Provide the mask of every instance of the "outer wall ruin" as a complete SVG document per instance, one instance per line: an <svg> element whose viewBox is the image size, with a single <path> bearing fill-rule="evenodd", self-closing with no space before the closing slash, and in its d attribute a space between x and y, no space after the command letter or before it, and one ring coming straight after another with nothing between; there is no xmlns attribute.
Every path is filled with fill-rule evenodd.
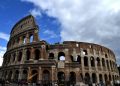
<svg viewBox="0 0 120 86"><path fill-rule="evenodd" d="M47 43L46 41L40 40L38 33L39 31L38 26L36 25L34 17L30 15L22 19L17 23L16 23L11 32L9 41L7 45L7 50L3 58L4 59L0 72L1 73L0 78L1 80L16 81L24 80L28 82L42 83L44 84L53 83L57 82L58 84L62 84L66 83L79 85L82 82L87 84L92 83L100 83L98 82L102 81L105 83L112 82L118 79L119 75L119 74L116 63L116 59L114 53L109 49L103 46L96 44L83 42L69 41L64 41L61 45L60 43L52 44L52 45Z"/></svg>

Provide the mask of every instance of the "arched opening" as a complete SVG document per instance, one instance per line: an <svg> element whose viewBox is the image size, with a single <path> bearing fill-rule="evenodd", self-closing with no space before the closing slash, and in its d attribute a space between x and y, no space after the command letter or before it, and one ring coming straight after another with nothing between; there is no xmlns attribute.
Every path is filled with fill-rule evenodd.
<svg viewBox="0 0 120 86"><path fill-rule="evenodd" d="M117 80L119 80L119 76L116 76Z"/></svg>
<svg viewBox="0 0 120 86"><path fill-rule="evenodd" d="M85 84L89 84L92 83L90 77L89 73L85 73Z"/></svg>
<svg viewBox="0 0 120 86"><path fill-rule="evenodd" d="M97 60L97 66L100 66L100 60L98 56L96 60Z"/></svg>
<svg viewBox="0 0 120 86"><path fill-rule="evenodd" d="M57 76L58 78L58 84L64 84L65 79L65 75L64 72L58 72Z"/></svg>
<svg viewBox="0 0 120 86"><path fill-rule="evenodd" d="M116 79L116 74L115 76L115 81Z"/></svg>
<svg viewBox="0 0 120 86"><path fill-rule="evenodd" d="M29 60L30 58L31 53L30 52L28 49L26 52L26 60Z"/></svg>
<svg viewBox="0 0 120 86"><path fill-rule="evenodd" d="M88 55L87 50L83 50L83 55L87 55L87 53Z"/></svg>
<svg viewBox="0 0 120 86"><path fill-rule="evenodd" d="M14 47L15 44L15 40L12 40L12 44Z"/></svg>
<svg viewBox="0 0 120 86"><path fill-rule="evenodd" d="M93 73L92 76L92 82L95 83L97 82L97 78L95 73Z"/></svg>
<svg viewBox="0 0 120 86"><path fill-rule="evenodd" d="M23 43L24 45L26 41L26 37L24 36L23 36Z"/></svg>
<svg viewBox="0 0 120 86"><path fill-rule="evenodd" d="M44 70L43 73L43 80L45 81L49 81L50 79L50 72L48 70Z"/></svg>
<svg viewBox="0 0 120 86"><path fill-rule="evenodd" d="M7 71L5 71L4 75L4 79L8 78L7 77Z"/></svg>
<svg viewBox="0 0 120 86"><path fill-rule="evenodd" d="M103 57L102 60L102 66L105 67L105 61Z"/></svg>
<svg viewBox="0 0 120 86"><path fill-rule="evenodd" d="M19 75L19 71L17 69L15 72L14 81L16 81L17 83Z"/></svg>
<svg viewBox="0 0 120 86"><path fill-rule="evenodd" d="M84 66L88 66L88 57L85 56L84 59Z"/></svg>
<svg viewBox="0 0 120 86"><path fill-rule="evenodd" d="M9 55L7 58L7 62L10 63L10 60L11 56L9 57Z"/></svg>
<svg viewBox="0 0 120 86"><path fill-rule="evenodd" d="M108 80L106 73L104 76L105 82L107 82L107 78Z"/></svg>
<svg viewBox="0 0 120 86"><path fill-rule="evenodd" d="M112 68L114 68L114 62L112 60Z"/></svg>
<svg viewBox="0 0 120 86"><path fill-rule="evenodd" d="M23 74L22 79L25 81L27 81L27 74L28 76L27 70L23 70Z"/></svg>
<svg viewBox="0 0 120 86"><path fill-rule="evenodd" d="M72 55L70 55L70 58L73 63L74 61L74 59Z"/></svg>
<svg viewBox="0 0 120 86"><path fill-rule="evenodd" d="M70 74L69 78L70 84L75 84L76 82L76 76L75 72L70 72Z"/></svg>
<svg viewBox="0 0 120 86"><path fill-rule="evenodd" d="M114 75L112 75L113 79L114 82L115 80Z"/></svg>
<svg viewBox="0 0 120 86"><path fill-rule="evenodd" d="M49 53L49 59L54 59L54 53Z"/></svg>
<svg viewBox="0 0 120 86"><path fill-rule="evenodd" d="M13 57L12 63L13 62L15 61L16 54L14 52Z"/></svg>
<svg viewBox="0 0 120 86"><path fill-rule="evenodd" d="M108 58L107 54L105 54L105 57Z"/></svg>
<svg viewBox="0 0 120 86"><path fill-rule="evenodd" d="M11 81L12 73L12 71L10 71L8 76L8 80Z"/></svg>
<svg viewBox="0 0 120 86"><path fill-rule="evenodd" d="M19 45L20 39L18 36L17 41L18 46Z"/></svg>
<svg viewBox="0 0 120 86"><path fill-rule="evenodd" d="M19 63L21 61L22 57L22 52L19 52L18 59Z"/></svg>
<svg viewBox="0 0 120 86"><path fill-rule="evenodd" d="M31 33L30 38L30 43L33 42L33 35Z"/></svg>
<svg viewBox="0 0 120 86"><path fill-rule="evenodd" d="M113 80L111 79L111 75L109 73L109 81Z"/></svg>
<svg viewBox="0 0 120 86"><path fill-rule="evenodd" d="M77 63L78 61L80 65L81 63L81 58L79 54L77 57Z"/></svg>
<svg viewBox="0 0 120 86"><path fill-rule="evenodd" d="M35 60L39 60L40 54L40 50L36 49L35 52Z"/></svg>
<svg viewBox="0 0 120 86"><path fill-rule="evenodd" d="M91 67L95 67L95 62L94 57L90 57L91 63Z"/></svg>
<svg viewBox="0 0 120 86"><path fill-rule="evenodd" d="M81 72L80 74L80 80L82 83L83 80L83 76Z"/></svg>
<svg viewBox="0 0 120 86"><path fill-rule="evenodd" d="M110 66L112 70L112 62L110 60Z"/></svg>
<svg viewBox="0 0 120 86"><path fill-rule="evenodd" d="M108 70L109 68L109 64L108 60L106 60L107 66Z"/></svg>
<svg viewBox="0 0 120 86"><path fill-rule="evenodd" d="M99 74L99 81L102 82L103 80L102 74Z"/></svg>
<svg viewBox="0 0 120 86"><path fill-rule="evenodd" d="M48 86L50 83L50 72L48 70L44 70L43 73L43 84L44 86Z"/></svg>
<svg viewBox="0 0 120 86"><path fill-rule="evenodd" d="M63 52L59 52L58 55L58 60L63 61L65 61L65 53Z"/></svg>
<svg viewBox="0 0 120 86"><path fill-rule="evenodd" d="M31 79L32 77L32 83L37 83L38 77L38 71L36 70L32 70L32 74Z"/></svg>

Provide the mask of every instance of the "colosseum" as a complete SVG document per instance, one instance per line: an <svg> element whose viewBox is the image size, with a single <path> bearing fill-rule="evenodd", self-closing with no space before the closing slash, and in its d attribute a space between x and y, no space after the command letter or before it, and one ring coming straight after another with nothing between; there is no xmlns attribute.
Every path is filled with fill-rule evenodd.
<svg viewBox="0 0 120 86"><path fill-rule="evenodd" d="M65 41L62 43L49 44L44 40L40 40L39 35L38 36L39 29L36 23L35 24L35 19L32 15L28 15L16 23L13 27L11 31L9 40L7 46L7 50L4 55L3 58L3 63L0 69L0 79L4 81L14 82L16 83L20 81L23 81L27 83L33 83L40 84L44 86L53 86L53 84L57 84L60 86L75 86L75 85L79 86L84 83L87 86L87 84L94 84L102 82L110 84L109 83L113 82L118 79L119 75L119 73L117 67L115 55L110 49L100 45L91 43L72 41Z"/></svg>

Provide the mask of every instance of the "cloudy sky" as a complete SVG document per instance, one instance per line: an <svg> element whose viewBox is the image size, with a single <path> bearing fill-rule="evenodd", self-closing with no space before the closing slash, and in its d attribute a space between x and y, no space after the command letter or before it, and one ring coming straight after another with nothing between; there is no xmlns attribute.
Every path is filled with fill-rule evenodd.
<svg viewBox="0 0 120 86"><path fill-rule="evenodd" d="M6 45L8 40L9 40L9 34L11 30L11 29L16 22L23 17L29 14L33 14L35 17L40 29L40 38L46 40L50 43L61 42L65 40L92 42L95 43L100 44L107 47L111 49L115 52L117 60L117 62L120 66L120 45L119 47L120 41L120 0L1 0L0 3L0 28L1 26L0 33L0 57L2 61L2 56L4 53L6 49Z"/></svg>

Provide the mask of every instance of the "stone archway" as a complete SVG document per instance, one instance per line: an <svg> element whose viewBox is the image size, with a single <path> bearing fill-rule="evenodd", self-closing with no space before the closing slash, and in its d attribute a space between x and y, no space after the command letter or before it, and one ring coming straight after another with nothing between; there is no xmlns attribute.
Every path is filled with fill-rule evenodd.
<svg viewBox="0 0 120 86"><path fill-rule="evenodd" d="M90 57L91 67L95 67L95 62L94 57Z"/></svg>
<svg viewBox="0 0 120 86"><path fill-rule="evenodd" d="M44 70L42 74L43 86L49 86L51 81L50 78L50 72L48 70Z"/></svg>
<svg viewBox="0 0 120 86"><path fill-rule="evenodd" d="M19 71L17 69L15 72L14 80L17 82L19 77Z"/></svg>
<svg viewBox="0 0 120 86"><path fill-rule="evenodd" d="M76 84L76 76L75 72L70 72L69 81L70 81L70 85L71 85L75 86L73 85Z"/></svg>
<svg viewBox="0 0 120 86"><path fill-rule="evenodd" d="M105 82L107 82L108 78L106 74L104 76Z"/></svg>
<svg viewBox="0 0 120 86"><path fill-rule="evenodd" d="M27 77L28 73L27 70L23 70L22 80L27 81Z"/></svg>
<svg viewBox="0 0 120 86"><path fill-rule="evenodd" d="M99 74L99 82L103 82L103 78L102 74Z"/></svg>
<svg viewBox="0 0 120 86"><path fill-rule="evenodd" d="M65 76L64 72L58 72L57 76L58 78L58 84L61 85L59 86L64 85L65 81Z"/></svg>
<svg viewBox="0 0 120 86"><path fill-rule="evenodd" d="M35 59L35 60L39 60L40 56L40 51L41 50L37 49L34 51Z"/></svg>
<svg viewBox="0 0 120 86"><path fill-rule="evenodd" d="M58 55L58 60L63 61L65 60L65 53L63 52L59 52Z"/></svg>
<svg viewBox="0 0 120 86"><path fill-rule="evenodd" d="M34 83L37 83L38 77L38 71L36 70L32 70L32 77L31 75L32 81L30 82Z"/></svg>
<svg viewBox="0 0 120 86"><path fill-rule="evenodd" d="M31 55L31 53L29 49L26 51L26 60L29 60Z"/></svg>
<svg viewBox="0 0 120 86"><path fill-rule="evenodd" d="M54 53L49 53L49 58L47 59L54 59Z"/></svg>
<svg viewBox="0 0 120 86"><path fill-rule="evenodd" d="M96 83L97 82L97 78L95 73L92 73L92 83Z"/></svg>
<svg viewBox="0 0 120 86"><path fill-rule="evenodd" d="M85 56L84 59L84 66L88 67L88 57Z"/></svg>
<svg viewBox="0 0 120 86"><path fill-rule="evenodd" d="M97 66L100 67L101 66L100 62L100 58L98 56L96 60L97 62Z"/></svg>
<svg viewBox="0 0 120 86"><path fill-rule="evenodd" d="M91 79L89 73L85 73L85 84L89 84L91 81Z"/></svg>
<svg viewBox="0 0 120 86"><path fill-rule="evenodd" d="M10 71L8 76L8 80L11 81L12 73L12 71Z"/></svg>

